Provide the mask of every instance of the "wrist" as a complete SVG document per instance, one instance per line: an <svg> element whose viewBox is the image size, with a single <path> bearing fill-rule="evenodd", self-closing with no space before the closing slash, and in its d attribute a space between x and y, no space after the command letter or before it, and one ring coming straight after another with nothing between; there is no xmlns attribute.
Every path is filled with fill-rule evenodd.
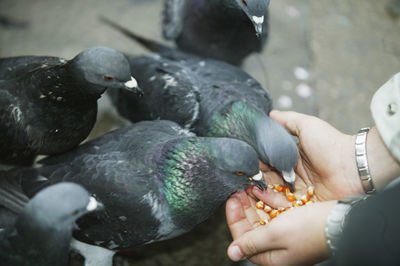
<svg viewBox="0 0 400 266"><path fill-rule="evenodd" d="M400 175L400 167L399 163L393 157L380 136L378 131L376 127L372 127L368 134L366 145L368 160L369 168L372 179L376 189L381 190L389 183Z"/></svg>
<svg viewBox="0 0 400 266"><path fill-rule="evenodd" d="M345 179L348 182L345 184L347 188L347 192L344 194L338 194L339 198L346 197L350 195L365 194L362 184L361 184L359 175L356 162L356 158L354 148L354 144L356 140L356 135L345 135L346 141L344 142L345 146L343 151L342 162L343 167L342 171Z"/></svg>

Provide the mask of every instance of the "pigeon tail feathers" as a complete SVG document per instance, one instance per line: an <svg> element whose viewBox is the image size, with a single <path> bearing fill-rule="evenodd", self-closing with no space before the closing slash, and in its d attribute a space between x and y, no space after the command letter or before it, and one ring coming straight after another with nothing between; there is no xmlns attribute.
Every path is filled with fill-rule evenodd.
<svg viewBox="0 0 400 266"><path fill-rule="evenodd" d="M106 24L122 33L124 35L137 42L143 46L147 49L153 52L157 52L159 53L165 51L171 50L172 48L162 44L140 36L116 23L103 16L100 16L99 20Z"/></svg>

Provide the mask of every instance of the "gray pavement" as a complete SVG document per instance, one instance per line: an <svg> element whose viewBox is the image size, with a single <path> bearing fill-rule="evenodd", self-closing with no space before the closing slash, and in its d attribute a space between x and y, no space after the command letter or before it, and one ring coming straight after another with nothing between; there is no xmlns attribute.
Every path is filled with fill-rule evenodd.
<svg viewBox="0 0 400 266"><path fill-rule="evenodd" d="M346 133L355 133L360 127L373 124L369 110L369 102L375 90L394 74L400 71L400 19L388 15L386 5L392 0L271 0L271 16L270 38L265 51L260 55L253 55L245 63L244 68L264 85L273 95L277 109L298 111L319 116ZM161 0L0 0L0 14L17 21L29 23L26 28L8 28L0 25L0 57L23 55L50 55L71 58L85 48L97 45L103 45L135 54L145 53L145 51L125 37L103 25L97 19L99 15L104 15L149 38L161 40L160 25ZM116 265L199 265L231 265L224 252L231 239L224 222L223 208L215 216L192 232L176 239L142 248L135 251L128 260L116 258ZM92 136L100 135L115 126L114 116L109 114L107 102L103 102L98 122Z"/></svg>

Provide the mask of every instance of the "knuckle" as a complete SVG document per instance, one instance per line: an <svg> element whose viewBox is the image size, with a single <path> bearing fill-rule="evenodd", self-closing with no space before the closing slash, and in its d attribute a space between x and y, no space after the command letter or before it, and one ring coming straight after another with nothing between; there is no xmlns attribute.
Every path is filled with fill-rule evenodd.
<svg viewBox="0 0 400 266"><path fill-rule="evenodd" d="M243 244L243 250L246 254L244 255L249 256L250 256L257 253L258 251L257 247L253 240L251 239L246 239Z"/></svg>

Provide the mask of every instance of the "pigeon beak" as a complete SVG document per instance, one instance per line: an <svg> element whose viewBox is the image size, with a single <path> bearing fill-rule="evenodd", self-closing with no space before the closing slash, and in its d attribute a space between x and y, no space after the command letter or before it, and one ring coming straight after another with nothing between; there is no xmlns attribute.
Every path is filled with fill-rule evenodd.
<svg viewBox="0 0 400 266"><path fill-rule="evenodd" d="M267 188L267 183L264 181L263 176L261 171L259 171L259 173L252 177L249 177L249 178L254 186L258 187L259 189L263 191L264 190Z"/></svg>
<svg viewBox="0 0 400 266"><path fill-rule="evenodd" d="M282 171L282 174L283 178L285 181L289 186L291 192L295 192L295 187L294 185L296 177L294 170L292 168L292 170L288 172L286 171Z"/></svg>
<svg viewBox="0 0 400 266"><path fill-rule="evenodd" d="M255 16L252 17L253 25L254 25L257 37L260 38L262 34L263 30L264 16L259 17Z"/></svg>
<svg viewBox="0 0 400 266"><path fill-rule="evenodd" d="M96 200L94 197L90 197L89 203L88 204L86 208L87 211L90 212L97 210L102 210L104 207L104 205Z"/></svg>
<svg viewBox="0 0 400 266"><path fill-rule="evenodd" d="M124 86L126 90L130 91L139 95L140 97L143 96L143 91L138 85L137 80L132 77L130 78L132 79L124 83Z"/></svg>

